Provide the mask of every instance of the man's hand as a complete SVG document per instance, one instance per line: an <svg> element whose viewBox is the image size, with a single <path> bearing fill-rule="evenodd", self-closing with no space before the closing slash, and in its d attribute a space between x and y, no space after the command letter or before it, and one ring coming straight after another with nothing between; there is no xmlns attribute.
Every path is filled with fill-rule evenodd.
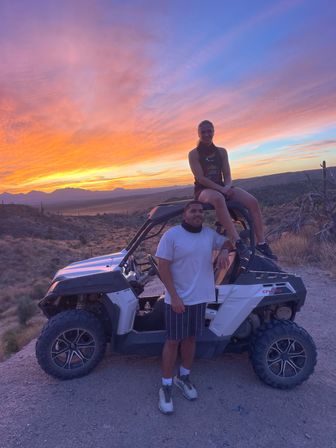
<svg viewBox="0 0 336 448"><path fill-rule="evenodd" d="M221 250L216 260L216 268L221 269L225 268L226 270L229 266L229 253L228 249L224 249L226 248L222 249Z"/></svg>
<svg viewBox="0 0 336 448"><path fill-rule="evenodd" d="M171 301L171 305L174 312L179 314L184 312L185 311L185 307L183 301L179 298L181 297L176 296L176 297L173 298L172 296Z"/></svg>

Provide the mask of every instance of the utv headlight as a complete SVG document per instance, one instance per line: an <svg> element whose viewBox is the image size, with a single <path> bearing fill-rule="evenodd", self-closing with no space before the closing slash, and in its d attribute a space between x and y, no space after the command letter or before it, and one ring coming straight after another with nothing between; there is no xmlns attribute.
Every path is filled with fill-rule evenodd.
<svg viewBox="0 0 336 448"><path fill-rule="evenodd" d="M292 316L292 310L290 307L286 306L281 306L276 309L275 315L277 319L282 320L290 320Z"/></svg>

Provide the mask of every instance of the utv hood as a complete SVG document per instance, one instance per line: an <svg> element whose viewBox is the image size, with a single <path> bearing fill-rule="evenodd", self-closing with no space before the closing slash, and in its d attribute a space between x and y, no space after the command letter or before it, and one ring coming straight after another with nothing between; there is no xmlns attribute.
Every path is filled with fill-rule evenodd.
<svg viewBox="0 0 336 448"><path fill-rule="evenodd" d="M52 283L65 280L97 274L120 270L119 265L120 263L127 253L128 252L124 249L120 252L92 258L73 263L59 270L55 275L52 281Z"/></svg>

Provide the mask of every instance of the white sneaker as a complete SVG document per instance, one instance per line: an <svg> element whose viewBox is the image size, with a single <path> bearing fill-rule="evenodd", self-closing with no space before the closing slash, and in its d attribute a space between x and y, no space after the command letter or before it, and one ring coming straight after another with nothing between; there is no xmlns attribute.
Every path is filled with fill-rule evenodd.
<svg viewBox="0 0 336 448"><path fill-rule="evenodd" d="M171 385L162 385L159 391L159 409L163 414L167 414L168 415L173 413L173 409L172 390L173 386Z"/></svg>
<svg viewBox="0 0 336 448"><path fill-rule="evenodd" d="M183 375L181 376L175 376L174 379L174 384L183 392L183 396L189 400L194 400L198 398L198 394L196 389L194 385L190 382L189 375Z"/></svg>

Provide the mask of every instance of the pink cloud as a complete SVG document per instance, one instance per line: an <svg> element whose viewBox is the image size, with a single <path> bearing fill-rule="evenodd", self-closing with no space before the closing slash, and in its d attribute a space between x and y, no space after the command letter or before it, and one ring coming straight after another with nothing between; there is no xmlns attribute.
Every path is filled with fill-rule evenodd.
<svg viewBox="0 0 336 448"><path fill-rule="evenodd" d="M146 46L152 38L146 27L146 23L134 21L132 28L125 27L123 23L97 27L103 20L103 12L93 2L85 2L86 8L79 8L75 21L71 15L60 22L49 20L41 22L38 16L20 25L15 35L4 43L2 59L4 69L0 74L0 87L2 93L10 98L14 105L10 120L38 122L45 127L76 129L83 127L91 128L108 125L112 129L128 129L132 119L132 113L139 105L145 94L152 62L146 53ZM114 12L118 13L117 6Z"/></svg>
<svg viewBox="0 0 336 448"><path fill-rule="evenodd" d="M216 143L226 147L231 151L239 151L239 145L256 143L308 133L336 122L336 79L332 59L334 42L321 48L321 42L305 48L305 42L311 38L311 27L303 27L300 38L289 52L286 40L278 50L284 64L270 65L261 73L246 72L246 77L230 87L219 85L214 87L206 75L194 77L190 76L213 58L221 56L222 52L243 34L269 19L292 8L294 3L284 2L269 7L259 15L255 15L221 38L200 49L196 56L173 71L160 72L159 68L166 55L155 60L150 48L158 39L144 10L140 6L133 10L125 6L115 7L114 12L116 18L111 25L106 19L101 3L85 1L80 9L77 2L69 2L69 12L60 20L54 20L52 14L46 14L47 19L43 21L32 13L28 20L20 22L14 34L3 43L0 79L0 107L3 112L0 121L1 150L5 154L2 160L3 185L17 185L24 179L29 181L61 171L84 170L106 167L124 167L138 161L145 165L149 161L186 160L188 151L197 143L196 125L204 118L212 119L216 126ZM274 159L257 155L254 164L274 170ZM313 157L307 149L297 148L296 157L301 153L302 157ZM290 156L277 152L277 165ZM18 17L18 11L13 11L11 21Z"/></svg>

